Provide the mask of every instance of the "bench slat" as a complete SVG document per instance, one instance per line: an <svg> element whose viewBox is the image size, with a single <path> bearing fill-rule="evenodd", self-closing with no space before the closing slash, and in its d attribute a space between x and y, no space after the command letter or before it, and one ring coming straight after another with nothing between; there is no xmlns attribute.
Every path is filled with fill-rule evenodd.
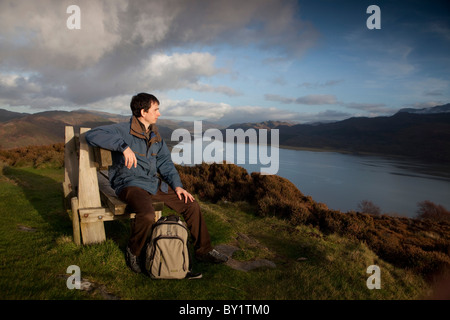
<svg viewBox="0 0 450 320"><path fill-rule="evenodd" d="M121 215L113 215L108 209L101 207L103 208L81 209L80 210L80 221L84 223L91 223L101 221L110 221L128 219L134 219L135 217L135 213L129 213Z"/></svg>
<svg viewBox="0 0 450 320"><path fill-rule="evenodd" d="M127 204L119 199L110 185L109 179L107 177L107 172L103 171L98 171L98 179L100 194L102 201L109 209L114 216L125 215L129 213L127 209ZM153 206L155 210L157 220L161 217L164 206L164 202L153 202ZM130 217L134 219L134 214Z"/></svg>
<svg viewBox="0 0 450 320"><path fill-rule="evenodd" d="M122 201L118 199L113 189L111 188L109 180L100 172L98 174L98 181L100 193L103 202L107 205L111 212L115 215L123 215L126 211L127 204Z"/></svg>
<svg viewBox="0 0 450 320"><path fill-rule="evenodd" d="M94 150L94 158L100 170L106 169L110 166L112 165L112 156L111 151L101 148L95 147Z"/></svg>

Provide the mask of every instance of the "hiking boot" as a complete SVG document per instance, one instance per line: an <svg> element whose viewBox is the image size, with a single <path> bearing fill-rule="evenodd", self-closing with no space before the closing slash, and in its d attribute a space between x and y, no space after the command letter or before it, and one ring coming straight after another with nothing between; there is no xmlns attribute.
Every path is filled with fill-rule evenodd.
<svg viewBox="0 0 450 320"><path fill-rule="evenodd" d="M129 247L127 247L126 250L126 262L127 264L131 269L133 271L136 273L140 273L142 272L141 267L141 262L139 257L134 255L131 251Z"/></svg>
<svg viewBox="0 0 450 320"><path fill-rule="evenodd" d="M196 258L201 261L205 262L216 263L223 263L227 261L228 261L228 257L214 249L212 249L212 250L205 254L201 255L197 255Z"/></svg>

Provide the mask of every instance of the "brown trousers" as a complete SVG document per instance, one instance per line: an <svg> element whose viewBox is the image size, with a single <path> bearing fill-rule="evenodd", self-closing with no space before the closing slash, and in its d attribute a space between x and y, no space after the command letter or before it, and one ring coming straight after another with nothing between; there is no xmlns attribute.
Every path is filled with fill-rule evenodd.
<svg viewBox="0 0 450 320"><path fill-rule="evenodd" d="M185 204L184 199L180 200L175 192L169 187L168 193L165 193L160 190L154 195L141 188L132 186L133 187L126 187L119 193L119 198L130 206L136 214L135 218L131 223L131 234L128 245L131 251L134 255L139 256L144 246L148 236L155 221L155 211L151 202L164 202L167 206L183 216L190 231L192 240L196 254L204 254L212 250L209 233L198 203L195 201L192 202L188 200Z"/></svg>

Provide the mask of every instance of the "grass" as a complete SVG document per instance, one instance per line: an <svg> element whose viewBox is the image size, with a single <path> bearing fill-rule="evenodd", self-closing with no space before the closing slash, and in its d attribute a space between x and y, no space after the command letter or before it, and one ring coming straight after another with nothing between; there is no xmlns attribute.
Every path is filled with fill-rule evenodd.
<svg viewBox="0 0 450 320"><path fill-rule="evenodd" d="M152 280L145 276L131 272L125 264L124 253L129 231L129 223L125 221L105 222L107 239L104 243L86 246L77 246L73 243L71 221L63 206L61 185L64 170L51 168L15 168L4 166L0 178L0 288L0 299L42 299L46 300L103 299L113 296L126 300L157 300L161 299L206 300L290 300L331 299L335 300L358 299L419 299L428 294L430 289L426 282L419 276L407 270L394 267L376 256L365 244L334 234L326 235L314 228L305 226L294 227L284 220L273 217L256 217L255 208L245 202L222 202L216 203L200 202L214 244L232 244L240 248L234 255L235 259L244 261L264 258L273 261L278 267L261 269L246 272L233 269L225 265L212 265L194 261L194 270L203 272L203 280ZM81 277L95 284L96 288L90 291L80 290L70 290L66 287L67 269L72 264L81 268ZM368 265L377 264L381 270L381 290L369 290L366 285ZM245 241L239 235L245 235L258 242Z"/></svg>

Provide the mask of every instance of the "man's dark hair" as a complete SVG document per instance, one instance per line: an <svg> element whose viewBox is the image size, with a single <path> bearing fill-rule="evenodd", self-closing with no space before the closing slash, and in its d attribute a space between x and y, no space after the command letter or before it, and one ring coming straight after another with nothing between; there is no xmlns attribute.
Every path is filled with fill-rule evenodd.
<svg viewBox="0 0 450 320"><path fill-rule="evenodd" d="M159 105L159 101L154 95L146 93L140 93L138 94L133 96L130 103L130 107L133 115L136 117L140 117L141 115L141 110L144 109L144 111L148 111L148 110L151 106L152 103L155 103Z"/></svg>

